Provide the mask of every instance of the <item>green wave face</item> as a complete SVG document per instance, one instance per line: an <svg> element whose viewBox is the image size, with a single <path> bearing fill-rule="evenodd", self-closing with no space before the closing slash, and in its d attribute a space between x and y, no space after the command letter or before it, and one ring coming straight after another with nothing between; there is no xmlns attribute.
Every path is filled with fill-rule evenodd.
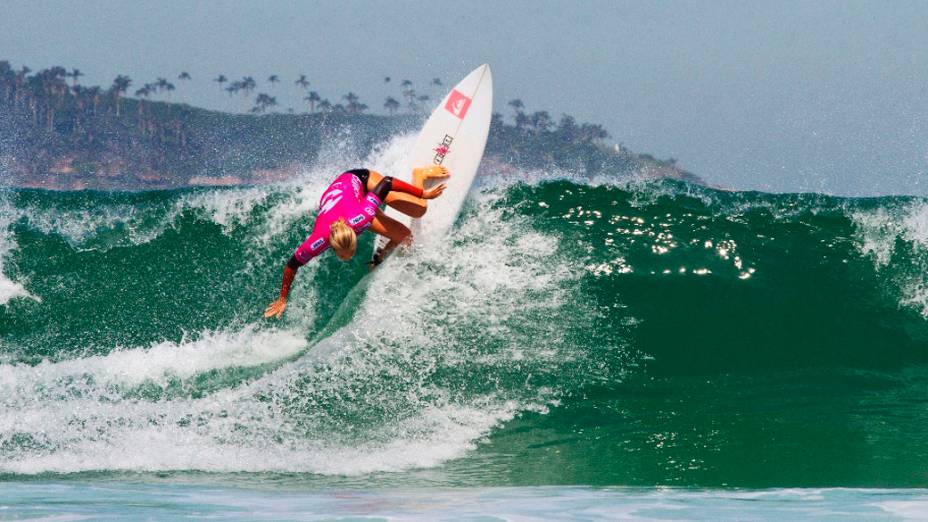
<svg viewBox="0 0 928 522"><path fill-rule="evenodd" d="M323 184L337 170L318 168L291 185L135 194L4 192L0 241L0 473L11 474L144 471L275 472L321 477L397 472L396 481L417 477L459 484L654 484L772 486L829 485L924 486L926 418L926 251L928 209L920 199L849 200L819 196L720 192L672 182L615 183L540 175L520 184L487 177L475 190L451 237L395 256L371 277L365 278L370 238L348 265L328 255L301 270L283 322L260 320L260 313L276 294L284 262L307 232Z"/></svg>

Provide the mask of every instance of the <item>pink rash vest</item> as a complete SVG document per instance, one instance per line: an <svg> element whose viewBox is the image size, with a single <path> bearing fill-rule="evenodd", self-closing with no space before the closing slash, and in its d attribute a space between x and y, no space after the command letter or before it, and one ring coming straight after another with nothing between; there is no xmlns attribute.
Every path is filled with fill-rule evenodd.
<svg viewBox="0 0 928 522"><path fill-rule="evenodd" d="M370 226L382 201L372 192L367 192L360 179L350 172L345 172L337 177L321 196L319 206L319 211L310 236L298 247L294 254L296 261L303 265L329 248L329 240L330 226L340 218L344 218L348 225L359 235Z"/></svg>

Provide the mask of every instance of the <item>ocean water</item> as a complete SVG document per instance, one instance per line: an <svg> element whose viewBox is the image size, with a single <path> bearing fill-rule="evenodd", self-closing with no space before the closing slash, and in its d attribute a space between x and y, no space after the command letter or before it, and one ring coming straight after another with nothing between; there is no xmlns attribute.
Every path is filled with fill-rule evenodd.
<svg viewBox="0 0 928 522"><path fill-rule="evenodd" d="M278 292L282 266L305 235L324 184L346 165L342 159L322 161L291 182L266 186L123 194L5 190L0 197L0 517L175 516L193 513L231 518L445 518L493 516L504 518L886 518L924 517L928 470L928 202L906 197L863 199L718 191L677 182L595 178L560 171L480 179L449 239L417 245L365 278L370 237L350 264L327 255L300 271L284 320L264 321L260 314ZM388 171L398 169L412 138L400 136L353 163Z"/></svg>

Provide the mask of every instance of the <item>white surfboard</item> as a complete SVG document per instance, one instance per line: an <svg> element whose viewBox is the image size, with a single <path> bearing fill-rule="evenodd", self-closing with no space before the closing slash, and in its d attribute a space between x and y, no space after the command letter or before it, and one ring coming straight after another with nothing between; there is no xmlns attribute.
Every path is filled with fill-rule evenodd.
<svg viewBox="0 0 928 522"><path fill-rule="evenodd" d="M490 66L484 64L472 71L445 96L426 122L409 157L408 164L403 172L390 174L410 183L413 167L440 164L447 167L452 176L446 180L434 180L429 183L442 182L447 183L447 188L439 198L429 201L428 210L420 219L414 219L388 206L385 213L409 227L417 241L434 239L447 232L457 217L475 178L486 144L492 113L492 80ZM389 240L384 237L378 237L375 250L386 245Z"/></svg>

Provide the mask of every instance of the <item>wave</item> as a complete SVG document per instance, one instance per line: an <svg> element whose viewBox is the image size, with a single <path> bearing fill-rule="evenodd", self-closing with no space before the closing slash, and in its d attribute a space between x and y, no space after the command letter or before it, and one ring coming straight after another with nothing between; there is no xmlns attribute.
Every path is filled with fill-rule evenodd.
<svg viewBox="0 0 928 522"><path fill-rule="evenodd" d="M582 440L571 411L610 411L660 385L680 394L696 381L735 375L864 371L918 367L926 362L928 299L925 272L928 206L917 198L846 199L823 196L724 192L671 181L592 179L567 171L481 178L448 241L415 247L389 260L372 281L360 261L344 264L327 255L301 271L283 322L261 321L259 312L275 296L283 263L307 231L324 182L347 163L333 158L310 167L297 181L267 186L125 194L6 191L2 201L0 307L0 472L18 474L54 472L202 470L216 472L287 472L346 475L436 467L524 437L521 430L542 429L558 434L535 451L558 446L558 440ZM412 136L401 136L350 162L391 173L400 168ZM648 419L591 414L582 433L619 433ZM370 240L362 243L357 259L370 256ZM646 439L638 450L648 453L655 439Z"/></svg>

